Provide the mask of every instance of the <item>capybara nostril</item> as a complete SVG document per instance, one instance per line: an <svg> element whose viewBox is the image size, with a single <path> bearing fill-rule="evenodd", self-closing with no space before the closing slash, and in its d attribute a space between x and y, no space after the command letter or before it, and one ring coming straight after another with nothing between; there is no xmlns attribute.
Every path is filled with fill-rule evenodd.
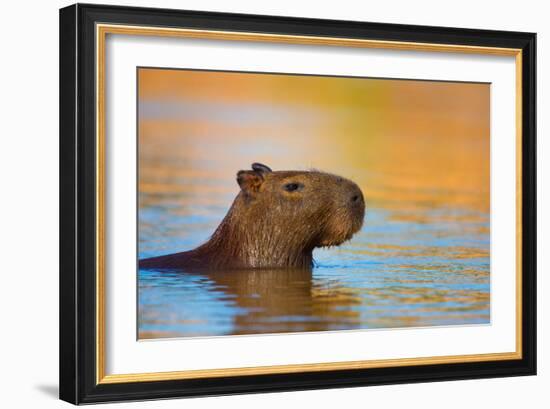
<svg viewBox="0 0 550 409"><path fill-rule="evenodd" d="M353 203L356 203L359 199L359 195L355 194L357 195L353 195L351 200L352 200Z"/></svg>

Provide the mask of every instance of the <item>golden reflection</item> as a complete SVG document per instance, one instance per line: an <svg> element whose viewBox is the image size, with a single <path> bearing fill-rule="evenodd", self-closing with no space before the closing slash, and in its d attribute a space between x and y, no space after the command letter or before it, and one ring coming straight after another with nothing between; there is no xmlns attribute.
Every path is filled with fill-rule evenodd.
<svg viewBox="0 0 550 409"><path fill-rule="evenodd" d="M205 170L185 165L207 155L218 162L218 166L202 176L224 178L227 173L246 165L231 159L243 159L241 154L232 158L224 157L223 153L234 151L245 153L248 147L256 160L271 164L280 169L314 167L345 174L358 182L372 203L407 212L409 218L414 217L415 209L438 206L454 206L472 208L486 212L489 207L489 106L490 84L369 79L168 70L142 69L140 73L139 92L140 101L149 102L139 123L140 147L144 176L139 187L150 192L156 187L145 181L160 177L168 172L175 178L182 176L192 177ZM162 107L170 103L181 104L180 108L166 113ZM253 149L263 143L266 149ZM164 191L171 186L156 186Z"/></svg>
<svg viewBox="0 0 550 409"><path fill-rule="evenodd" d="M443 257L451 259L489 258L489 250L469 247L441 246L403 246L384 244L367 244L365 249L359 250L353 250L354 253L374 256L395 257Z"/></svg>
<svg viewBox="0 0 550 409"><path fill-rule="evenodd" d="M238 190L235 173L255 162L263 162L275 170L316 168L344 176L360 184L368 206L364 228L345 246L313 254L321 267L312 272L256 270L199 273L206 282L194 283L190 274L182 272L178 280L146 275L140 278L140 338L313 331L477 323L489 323L490 95L490 84L216 72L161 69L140 69L138 78L139 238L139 255L151 256L191 249L205 241L224 216Z"/></svg>

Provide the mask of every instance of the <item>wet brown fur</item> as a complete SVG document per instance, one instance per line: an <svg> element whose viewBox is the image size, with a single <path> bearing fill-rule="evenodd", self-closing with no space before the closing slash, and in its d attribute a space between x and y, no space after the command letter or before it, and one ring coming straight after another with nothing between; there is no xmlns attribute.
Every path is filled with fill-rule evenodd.
<svg viewBox="0 0 550 409"><path fill-rule="evenodd" d="M318 171L271 171L266 165L254 164L253 170L239 171L236 177L241 189L224 219L207 242L193 250L140 260L139 268L207 268L211 269L228 268L310 268L313 261L312 250L317 247L337 246L351 238L362 226L365 210L364 198L358 186L353 182L342 177ZM295 184L300 187L293 191L287 191L288 184Z"/></svg>

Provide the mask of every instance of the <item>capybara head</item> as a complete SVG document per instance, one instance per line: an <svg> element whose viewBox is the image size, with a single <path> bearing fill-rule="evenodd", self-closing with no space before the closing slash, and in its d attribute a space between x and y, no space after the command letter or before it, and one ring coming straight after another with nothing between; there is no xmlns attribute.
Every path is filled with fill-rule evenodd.
<svg viewBox="0 0 550 409"><path fill-rule="evenodd" d="M227 214L208 241L195 249L188 251L140 260L140 267L171 268L199 268L220 269L243 268L293 268L310 269L313 262L312 250L317 247L336 246L351 238L362 226L365 210L365 202L361 191L355 183L342 177L318 171L273 171L264 164L254 163L251 170L241 170L236 174L240 190Z"/></svg>
<svg viewBox="0 0 550 409"><path fill-rule="evenodd" d="M261 225L268 234L272 234L278 240L287 241L289 246L302 245L304 249L338 245L351 238L362 227L365 211L365 204L363 195L360 189L354 182L339 176L318 171L273 171L266 165L254 163L251 170L242 170L237 173L237 181L241 189L239 205L248 223Z"/></svg>

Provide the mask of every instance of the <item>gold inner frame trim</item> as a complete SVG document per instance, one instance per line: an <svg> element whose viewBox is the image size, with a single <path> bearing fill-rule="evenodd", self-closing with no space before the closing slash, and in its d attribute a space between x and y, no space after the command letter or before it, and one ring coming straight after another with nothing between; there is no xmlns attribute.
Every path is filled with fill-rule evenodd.
<svg viewBox="0 0 550 409"><path fill-rule="evenodd" d="M408 366L417 365L428 365L469 362L494 361L517 358L509 353L497 353L493 354L465 355L418 358L407 358L361 361L334 362L318 364L307 364L285 365L220 369L144 373L113 375L107 375L99 382L104 384L167 380L190 379L197 379L215 377L274 374L280 374L302 372L316 372L330 370L341 370Z"/></svg>
<svg viewBox="0 0 550 409"><path fill-rule="evenodd" d="M483 362L522 359L522 152L522 49L445 44L423 43L343 38L209 30L106 24L96 24L96 191L96 384L103 384L171 380L198 379L220 377L342 370L474 362ZM512 352L391 359L268 366L248 367L123 374L105 375L105 267L104 263L105 223L104 197L105 193L105 44L107 34L206 39L215 40L260 42L305 45L333 46L392 50L480 54L504 56L515 56L516 74L516 333L516 350Z"/></svg>

